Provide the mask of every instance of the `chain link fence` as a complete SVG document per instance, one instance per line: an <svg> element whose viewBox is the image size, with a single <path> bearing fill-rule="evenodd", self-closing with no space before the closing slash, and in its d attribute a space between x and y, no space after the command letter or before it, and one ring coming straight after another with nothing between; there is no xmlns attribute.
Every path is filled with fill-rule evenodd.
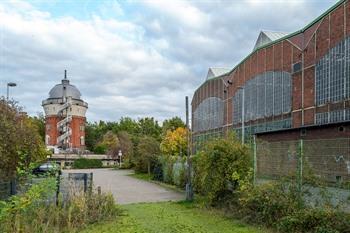
<svg viewBox="0 0 350 233"><path fill-rule="evenodd" d="M327 197L327 201L334 206L338 206L342 205L347 211L350 211L350 138L339 138L335 139L324 139L268 142L259 140L253 142L254 172L255 184L260 184L274 180L280 180L282 179L296 182L301 192L307 192L309 195L305 197L310 205L315 205L323 202L323 197Z"/></svg>

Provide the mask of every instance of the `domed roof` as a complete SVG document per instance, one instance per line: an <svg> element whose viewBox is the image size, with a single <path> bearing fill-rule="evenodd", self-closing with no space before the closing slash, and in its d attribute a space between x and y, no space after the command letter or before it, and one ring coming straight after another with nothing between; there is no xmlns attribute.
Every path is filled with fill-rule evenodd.
<svg viewBox="0 0 350 233"><path fill-rule="evenodd" d="M49 93L49 97L50 99L57 98L62 98L64 95L64 91L66 92L65 96L70 97L71 97L74 99L80 99L81 95L80 91L73 85L68 84L68 85L61 84L57 84L51 89Z"/></svg>
<svg viewBox="0 0 350 233"><path fill-rule="evenodd" d="M81 94L79 90L73 85L70 84L69 81L66 76L66 71L65 74L65 78L63 79L61 84L58 84L56 85L50 90L49 95L49 99L56 99L61 98L64 96L79 100L81 96Z"/></svg>

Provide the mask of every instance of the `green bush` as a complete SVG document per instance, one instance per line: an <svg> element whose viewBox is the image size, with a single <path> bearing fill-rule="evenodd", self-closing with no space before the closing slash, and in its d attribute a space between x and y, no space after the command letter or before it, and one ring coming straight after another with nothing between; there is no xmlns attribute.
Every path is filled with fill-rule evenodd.
<svg viewBox="0 0 350 233"><path fill-rule="evenodd" d="M247 219L251 222L262 224L269 226L273 226L281 219L292 214L297 210L302 208L304 205L297 190L295 184L285 183L270 183L262 184L256 187L250 186L245 189L241 190L240 194L239 205L239 209L241 214Z"/></svg>
<svg viewBox="0 0 350 233"><path fill-rule="evenodd" d="M73 168L78 169L95 168L99 168L103 167L102 161L97 159L92 159L80 158L76 160L75 160L73 164Z"/></svg>
<svg viewBox="0 0 350 233"><path fill-rule="evenodd" d="M243 185L250 176L252 164L249 154L249 150L246 146L242 146L240 142L233 136L232 137L211 140L204 146L203 150L198 153L193 159L194 175L194 186L195 190L207 198L208 204L214 204L218 203L227 197L231 197L233 193L239 189L240 185Z"/></svg>
<svg viewBox="0 0 350 233"><path fill-rule="evenodd" d="M278 229L283 232L302 232L325 233L350 233L350 215L333 209L328 208L324 209L318 209L306 208L304 209L300 209L296 211L292 214L285 217L280 220L277 224Z"/></svg>

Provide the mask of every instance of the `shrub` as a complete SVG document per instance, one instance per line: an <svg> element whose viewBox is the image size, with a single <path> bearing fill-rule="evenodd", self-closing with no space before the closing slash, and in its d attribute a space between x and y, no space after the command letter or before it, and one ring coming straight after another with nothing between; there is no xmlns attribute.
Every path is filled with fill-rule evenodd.
<svg viewBox="0 0 350 233"><path fill-rule="evenodd" d="M49 178L38 184L33 185L28 191L22 195L14 196L7 202L0 202L0 232L34 232L38 233L55 232L77 232L88 224L110 219L116 217L118 213L118 209L115 204L112 194L101 194L91 193L85 194L81 192L77 192L69 196L69 198L64 204L60 202L57 206L54 198L56 186L55 179Z"/></svg>
<svg viewBox="0 0 350 233"><path fill-rule="evenodd" d="M239 207L240 213L251 222L272 226L277 222L284 217L292 214L303 206L303 203L297 190L296 189L296 185L294 184L279 182L281 183L270 183L262 184L256 187L251 186L245 189L240 192Z"/></svg>
<svg viewBox="0 0 350 233"><path fill-rule="evenodd" d="M300 209L292 214L284 217L278 222L277 226L280 231L285 232L302 232L325 233L350 233L350 215L333 209L328 208L324 209L318 209L306 208L304 209Z"/></svg>
<svg viewBox="0 0 350 233"><path fill-rule="evenodd" d="M80 158L76 160L75 160L73 164L73 168L78 169L95 168L101 168L103 166L102 161L97 159L92 159Z"/></svg>
<svg viewBox="0 0 350 233"><path fill-rule="evenodd" d="M233 192L239 189L239 188L249 176L252 167L248 148L244 146L233 136L225 139L215 139L209 142L204 146L203 150L196 155L194 159L194 189L206 197L209 204L214 204L219 202L229 196L232 196Z"/></svg>

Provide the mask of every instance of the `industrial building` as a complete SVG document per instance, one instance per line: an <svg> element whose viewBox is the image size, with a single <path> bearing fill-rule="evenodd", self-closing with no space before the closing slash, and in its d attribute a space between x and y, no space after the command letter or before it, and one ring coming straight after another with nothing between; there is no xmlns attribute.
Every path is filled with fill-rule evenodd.
<svg viewBox="0 0 350 233"><path fill-rule="evenodd" d="M279 142L303 139L308 140L318 140L343 139L341 157L344 163L334 165L327 174L334 174L338 168L340 175L336 175L337 179L350 179L350 124L350 4L348 0L341 0L323 14L300 30L293 33L287 33L267 31L261 31L252 52L233 68L210 68L205 82L195 91L192 101L192 124L194 149L209 138L225 135L228 131L235 131L239 137L244 129L245 141L253 134L260 140L264 140L268 142ZM331 159L323 162L329 164ZM319 170L325 169L321 166Z"/></svg>
<svg viewBox="0 0 350 233"><path fill-rule="evenodd" d="M70 84L70 82L67 78L67 74L65 70L64 78L61 83L56 85L50 90L48 98L42 102L45 113L45 121L46 135L45 142L48 148L52 148L58 152L62 151L77 152L81 151L85 149L85 127L86 119L85 115L88 107L88 104L81 99L81 93L75 86Z"/></svg>

